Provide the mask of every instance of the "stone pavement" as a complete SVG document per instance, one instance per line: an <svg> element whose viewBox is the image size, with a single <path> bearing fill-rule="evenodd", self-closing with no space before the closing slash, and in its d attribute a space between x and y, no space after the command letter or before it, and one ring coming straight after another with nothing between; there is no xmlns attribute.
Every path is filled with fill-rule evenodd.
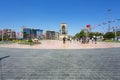
<svg viewBox="0 0 120 80"><path fill-rule="evenodd" d="M96 49L74 49L68 50L62 49L56 50L46 49L48 50L42 49L28 49L4 48L0 48L0 57L2 57L8 55L11 57L5 59L1 61L2 65L2 73L3 79L0 80L120 80L120 48L114 48ZM0 73L1 75L1 71Z"/></svg>
<svg viewBox="0 0 120 80"><path fill-rule="evenodd" d="M107 48L120 47L120 43L110 42L97 42L97 44L92 44L92 42L91 42L88 44L82 44L79 42L74 41L72 42L67 41L64 45L63 42L58 40L41 40L41 42L40 40L41 44L35 45L29 46L31 45L21 45L16 43L12 44L0 44L0 47L15 48L22 48L37 49L87 49L102 48Z"/></svg>

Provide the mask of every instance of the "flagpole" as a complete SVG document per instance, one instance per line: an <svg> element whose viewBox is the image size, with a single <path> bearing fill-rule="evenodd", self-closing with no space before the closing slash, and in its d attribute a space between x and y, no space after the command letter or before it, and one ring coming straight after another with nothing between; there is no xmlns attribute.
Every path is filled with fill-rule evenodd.
<svg viewBox="0 0 120 80"><path fill-rule="evenodd" d="M108 11L108 32L110 32L110 22L111 24L110 17L111 9L106 10Z"/></svg>

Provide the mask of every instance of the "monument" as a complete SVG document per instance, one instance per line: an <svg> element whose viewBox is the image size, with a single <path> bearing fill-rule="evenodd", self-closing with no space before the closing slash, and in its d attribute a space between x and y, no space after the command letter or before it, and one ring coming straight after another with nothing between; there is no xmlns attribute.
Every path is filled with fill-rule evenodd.
<svg viewBox="0 0 120 80"><path fill-rule="evenodd" d="M62 40L64 36L67 40L68 37L68 35L67 24L65 23L61 23L60 28L60 32L59 39Z"/></svg>

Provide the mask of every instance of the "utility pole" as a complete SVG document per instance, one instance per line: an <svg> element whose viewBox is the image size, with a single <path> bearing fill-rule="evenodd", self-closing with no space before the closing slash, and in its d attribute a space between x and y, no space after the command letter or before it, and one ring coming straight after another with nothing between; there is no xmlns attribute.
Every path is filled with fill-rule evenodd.
<svg viewBox="0 0 120 80"><path fill-rule="evenodd" d="M117 26L115 27L111 27L113 28L113 32L115 36L114 40L116 40L117 35L117 31L115 30L117 30Z"/></svg>
<svg viewBox="0 0 120 80"><path fill-rule="evenodd" d="M4 80L3 77L2 64L2 60L11 56L3 56L5 57L1 57L0 60L0 79L3 80Z"/></svg>
<svg viewBox="0 0 120 80"><path fill-rule="evenodd" d="M116 29L117 31L117 25L115 28L115 40L117 40L116 37L117 39L117 34Z"/></svg>
<svg viewBox="0 0 120 80"><path fill-rule="evenodd" d="M109 9L107 10L108 14L108 32L110 32L110 22L111 24L110 17L111 9Z"/></svg>

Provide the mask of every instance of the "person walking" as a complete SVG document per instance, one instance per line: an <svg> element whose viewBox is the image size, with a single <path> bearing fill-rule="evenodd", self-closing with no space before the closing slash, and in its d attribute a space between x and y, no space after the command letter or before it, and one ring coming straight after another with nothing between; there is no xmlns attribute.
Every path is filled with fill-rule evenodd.
<svg viewBox="0 0 120 80"><path fill-rule="evenodd" d="M94 40L93 36L92 39L92 45L94 41Z"/></svg>
<svg viewBox="0 0 120 80"><path fill-rule="evenodd" d="M95 44L97 44L97 37L95 35L94 38Z"/></svg>
<svg viewBox="0 0 120 80"><path fill-rule="evenodd" d="M70 43L72 42L72 38L69 39Z"/></svg>
<svg viewBox="0 0 120 80"><path fill-rule="evenodd" d="M97 37L95 37L94 40L95 40L95 44L97 44Z"/></svg>
<svg viewBox="0 0 120 80"><path fill-rule="evenodd" d="M65 36L64 38L63 36L63 44L65 44L66 40Z"/></svg>

